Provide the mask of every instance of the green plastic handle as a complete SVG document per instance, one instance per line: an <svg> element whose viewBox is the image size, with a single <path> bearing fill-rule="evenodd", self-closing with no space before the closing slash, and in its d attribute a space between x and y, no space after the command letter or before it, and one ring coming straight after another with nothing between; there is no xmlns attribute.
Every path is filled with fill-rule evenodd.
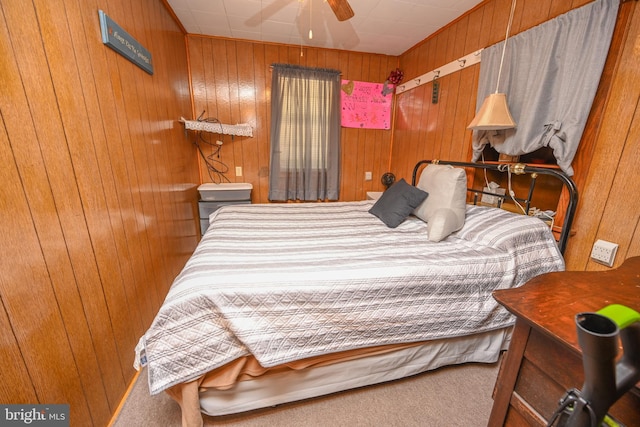
<svg viewBox="0 0 640 427"><path fill-rule="evenodd" d="M623 305L617 304L612 304L605 307L598 311L597 313L606 317L607 317L616 323L619 329L623 329L628 326L636 322L640 321L640 313L630 308Z"/></svg>

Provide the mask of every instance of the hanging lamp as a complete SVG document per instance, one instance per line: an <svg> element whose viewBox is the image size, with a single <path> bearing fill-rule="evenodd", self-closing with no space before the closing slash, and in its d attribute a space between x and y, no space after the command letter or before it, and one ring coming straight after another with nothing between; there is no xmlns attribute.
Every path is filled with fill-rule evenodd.
<svg viewBox="0 0 640 427"><path fill-rule="evenodd" d="M507 104L506 94L499 92L499 86L503 65L508 40L516 4L516 0L513 0L511 7L499 69L495 93L488 95L478 112L467 128L475 130L499 130L515 128L516 124L512 117Z"/></svg>

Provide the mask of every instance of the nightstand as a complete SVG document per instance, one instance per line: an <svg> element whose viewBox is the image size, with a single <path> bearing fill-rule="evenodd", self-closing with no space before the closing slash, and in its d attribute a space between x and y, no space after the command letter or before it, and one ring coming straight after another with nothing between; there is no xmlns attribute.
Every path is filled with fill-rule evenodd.
<svg viewBox="0 0 640 427"><path fill-rule="evenodd" d="M546 426L560 399L568 389L582 387L584 375L581 349L578 343L574 318L577 313L597 311L613 302L637 309L640 265L640 257L634 257L626 260L619 268L601 272L566 271L543 274L534 278L521 287L493 291L493 297L517 318L510 346L502 362L496 383L493 407L488 426ZM622 396L608 411L611 415L627 426L640 425L640 390L637 385Z"/></svg>

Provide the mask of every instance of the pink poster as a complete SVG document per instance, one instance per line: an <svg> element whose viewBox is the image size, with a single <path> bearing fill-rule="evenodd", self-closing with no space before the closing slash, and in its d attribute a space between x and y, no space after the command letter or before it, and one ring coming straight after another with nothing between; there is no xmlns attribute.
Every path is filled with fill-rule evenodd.
<svg viewBox="0 0 640 427"><path fill-rule="evenodd" d="M341 119L343 127L369 129L390 129L392 102L393 85L378 83L361 82L346 80L342 80L341 93L342 112Z"/></svg>

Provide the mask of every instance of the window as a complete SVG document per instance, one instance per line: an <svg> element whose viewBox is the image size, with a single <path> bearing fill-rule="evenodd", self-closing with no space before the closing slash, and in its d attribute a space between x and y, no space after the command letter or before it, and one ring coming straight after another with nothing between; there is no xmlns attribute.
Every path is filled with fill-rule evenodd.
<svg viewBox="0 0 640 427"><path fill-rule="evenodd" d="M274 201L295 200L311 201L324 200L337 200L339 196L340 162L340 73L334 70L316 69L288 65L274 64L273 69L271 96L271 163L269 199Z"/></svg>

